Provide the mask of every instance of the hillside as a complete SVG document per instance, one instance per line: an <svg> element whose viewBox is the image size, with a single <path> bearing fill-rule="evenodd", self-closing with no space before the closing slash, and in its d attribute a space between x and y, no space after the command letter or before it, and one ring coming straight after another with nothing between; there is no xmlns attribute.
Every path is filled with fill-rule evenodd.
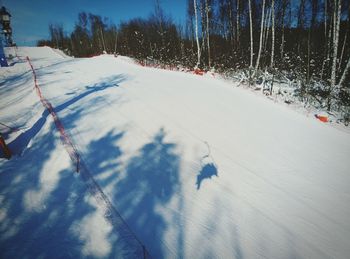
<svg viewBox="0 0 350 259"><path fill-rule="evenodd" d="M126 57L104 55L91 58L69 58L48 47L12 49L15 64L8 68L1 68L0 85L0 130L14 155L10 160L0 158L0 257L15 258L62 257L66 258L89 257L96 258L141 257L139 245L144 246L152 258L347 258L350 253L350 159L350 135L308 116L227 82L212 77L143 67ZM80 173L70 154L55 121L42 104L35 90L33 78L26 56L30 56L42 95L51 105L80 159Z"/></svg>

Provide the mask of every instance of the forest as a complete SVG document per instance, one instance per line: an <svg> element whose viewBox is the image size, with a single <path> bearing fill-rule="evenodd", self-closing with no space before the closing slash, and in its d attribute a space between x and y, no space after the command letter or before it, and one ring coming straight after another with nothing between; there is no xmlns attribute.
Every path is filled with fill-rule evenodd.
<svg viewBox="0 0 350 259"><path fill-rule="evenodd" d="M350 0L302 0L298 1L286 0L187 0L186 22L177 25L162 7L160 1L156 0L153 13L147 18L135 18L117 25L112 23L110 19L99 15L83 12L78 14L74 30L67 33L61 24L49 24L50 39L38 41L38 46L49 46L60 49L69 55L76 57L89 57L105 53L132 57L145 64L156 65L160 67L168 65L183 69L200 69L204 71L214 71L221 74L226 78L235 79L251 87L262 85L267 94L271 94L275 82L287 82L295 87L295 95L302 103L311 104L327 111L341 113L344 121L348 124L350 113Z"/></svg>

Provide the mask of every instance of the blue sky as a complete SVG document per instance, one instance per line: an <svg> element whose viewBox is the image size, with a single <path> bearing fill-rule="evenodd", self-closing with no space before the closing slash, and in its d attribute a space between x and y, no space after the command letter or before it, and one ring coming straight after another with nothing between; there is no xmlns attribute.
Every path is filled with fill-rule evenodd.
<svg viewBox="0 0 350 259"><path fill-rule="evenodd" d="M148 17L154 9L155 0L0 0L0 4L8 8L12 16L11 25L12 23L14 41L19 45L25 45L32 46L36 44L37 40L48 38L48 27L49 23L55 23L62 24L67 32L71 32L77 19L78 13L82 11L89 12L109 18L117 25L121 21L125 21L131 18L140 17ZM186 15L186 0L160 0L161 5L166 14L170 15L176 23L184 22Z"/></svg>

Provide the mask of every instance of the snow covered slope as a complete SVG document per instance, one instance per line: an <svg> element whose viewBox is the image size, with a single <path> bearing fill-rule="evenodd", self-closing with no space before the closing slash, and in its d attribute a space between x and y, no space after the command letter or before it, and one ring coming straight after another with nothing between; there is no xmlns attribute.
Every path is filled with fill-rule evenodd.
<svg viewBox="0 0 350 259"><path fill-rule="evenodd" d="M19 56L31 56L43 95L49 100L97 183L153 258L347 258L350 253L350 135L295 112L286 107L214 78L141 67L125 57L116 58L107 55L86 59L66 58L47 48L18 48ZM106 219L105 212L92 201L86 186L74 169L59 140L59 135L51 119L45 112L34 90L28 64L20 62L6 70L0 78L1 109L0 122L21 129L16 131L1 126L1 131L6 131L5 138L16 155L11 161L0 160L1 233L0 250L5 257L41 256L67 257L116 257L121 248L117 231ZM28 232L35 233L28 241Z"/></svg>

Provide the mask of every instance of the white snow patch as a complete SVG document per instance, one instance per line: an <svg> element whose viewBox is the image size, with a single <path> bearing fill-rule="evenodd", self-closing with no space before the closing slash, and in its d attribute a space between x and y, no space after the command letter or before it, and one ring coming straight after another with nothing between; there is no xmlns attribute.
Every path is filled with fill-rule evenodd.
<svg viewBox="0 0 350 259"><path fill-rule="evenodd" d="M43 169L40 173L39 182L39 187L34 189L30 189L24 194L23 201L23 205L25 209L29 212L41 212L46 209L45 203L50 194L52 190L54 190L60 178L60 174L63 170L71 167L71 163L70 159L65 150L61 146L59 153L52 153L49 158L45 163ZM46 131L50 128L48 124L43 130L44 133ZM62 145L58 137L56 141L58 145ZM50 170L51 168L55 168L55 170Z"/></svg>
<svg viewBox="0 0 350 259"><path fill-rule="evenodd" d="M5 208L0 208L0 221L2 221L6 218L7 214L7 209Z"/></svg>
<svg viewBox="0 0 350 259"><path fill-rule="evenodd" d="M81 219L81 221L77 222L72 226L71 231L74 235L80 238L84 242L82 250L84 256L92 256L100 258L103 258L110 254L111 246L108 238L112 228L111 224L104 217L104 209L100 206L97 205L95 200L93 197L89 197L89 202L96 210L88 215Z"/></svg>

